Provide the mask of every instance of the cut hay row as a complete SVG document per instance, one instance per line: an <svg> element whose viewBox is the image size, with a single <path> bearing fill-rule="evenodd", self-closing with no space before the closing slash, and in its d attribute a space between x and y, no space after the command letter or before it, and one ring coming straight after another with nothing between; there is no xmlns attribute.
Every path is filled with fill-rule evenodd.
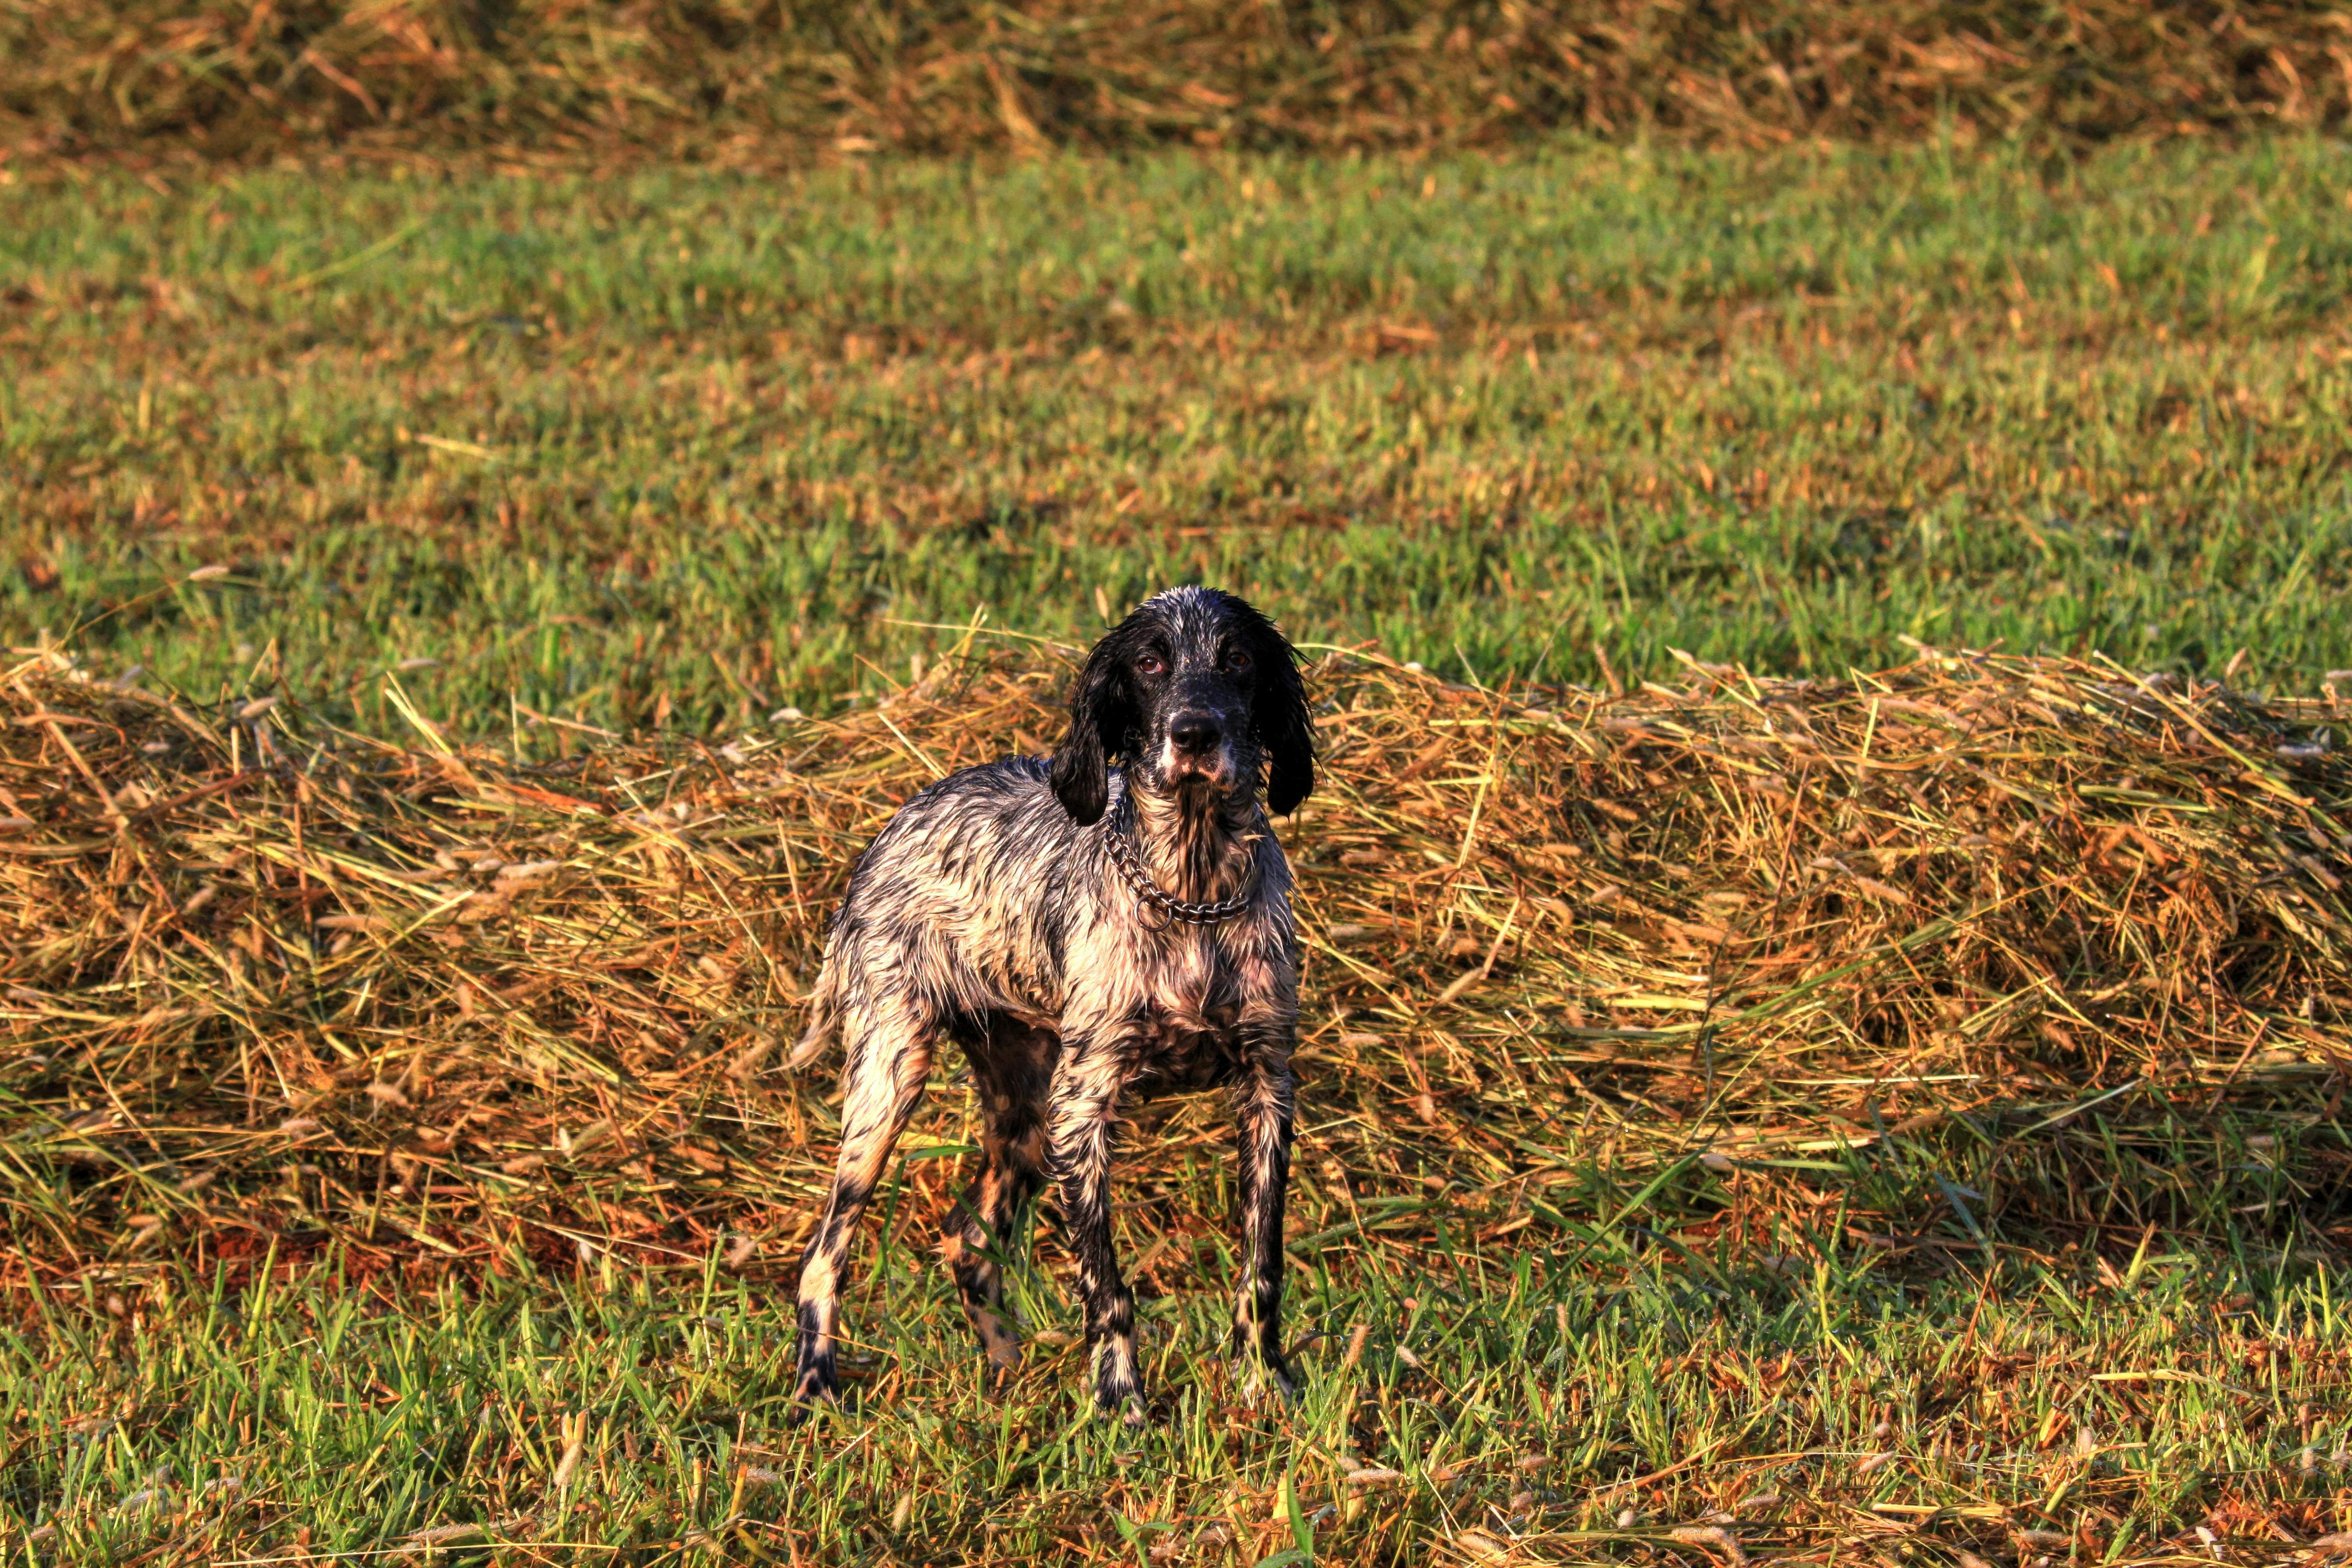
<svg viewBox="0 0 2352 1568"><path fill-rule="evenodd" d="M2352 85L2339 16L2327 7L2281 0L2151 4L2088 0L2042 6L1765 0L1698 7L1582 0L1547 5L1327 5L1298 11L1184 0L1045 0L984 7L897 0L860 7L448 0L57 0L0 10L0 144L34 152L131 149L243 161L344 147L364 155L476 148L575 157L634 149L751 163L882 147L939 153L1179 142L1333 148L1498 141L1563 131L1617 137L1633 132L1765 144L1808 137L2050 134L2091 140L2284 125L2340 127Z"/></svg>
<svg viewBox="0 0 2352 1568"><path fill-rule="evenodd" d="M1485 690L1337 650L1313 668L1325 783L1283 835L1299 868L1307 962L1297 1247L1310 1258L1426 1237L1561 1243L1563 1268L1658 1243L1696 1260L1805 1234L1914 1258L2236 1228L2288 1250L2334 1247L2345 1158L2334 1120L2352 1042L2352 770L2331 747L2337 701L2275 701L2074 660L1944 654L1842 682L1780 681L1694 664L1680 689ZM0 692L0 1151L15 1276L138 1272L170 1256L248 1258L340 1242L355 1259L598 1256L785 1268L831 1147L833 1059L795 1076L782 1062L849 858L909 793L945 770L1054 743L1067 652L978 650L965 646L879 706L704 740L619 742L561 766L521 767L416 717L414 746L358 736L268 697L205 708L95 679L52 654L18 667ZM1226 1139L1223 1105L1206 1096L1140 1114L1121 1180L1152 1184ZM908 1149L954 1152L968 1114L948 1063ZM959 1161L915 1159L899 1222L932 1224ZM1160 1247L1139 1265L1160 1289L1189 1277L1189 1250Z"/></svg>

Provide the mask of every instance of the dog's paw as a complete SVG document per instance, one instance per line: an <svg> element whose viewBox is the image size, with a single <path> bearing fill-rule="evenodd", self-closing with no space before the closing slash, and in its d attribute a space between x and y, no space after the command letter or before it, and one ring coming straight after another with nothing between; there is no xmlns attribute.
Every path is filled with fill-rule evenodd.
<svg viewBox="0 0 2352 1568"><path fill-rule="evenodd" d="M1022 1343L1015 1330L1004 1318L987 1310L972 1312L972 1324L991 1368L995 1372L1008 1375L1018 1371L1023 1360Z"/></svg>
<svg viewBox="0 0 2352 1568"><path fill-rule="evenodd" d="M840 1398L840 1384L835 1368L829 1364L819 1364L802 1369L792 1395L795 1416L803 1416L818 1407L838 1405Z"/></svg>
<svg viewBox="0 0 2352 1568"><path fill-rule="evenodd" d="M1298 1384L1285 1362L1247 1354L1236 1360L1233 1368L1234 1382L1244 1400L1251 1405L1296 1403L1298 1394Z"/></svg>
<svg viewBox="0 0 2352 1568"><path fill-rule="evenodd" d="M1129 1428L1141 1428L1152 1423L1142 1390L1139 1384L1129 1384L1122 1386L1098 1386L1096 1393L1095 1408L1096 1418L1103 1420L1116 1419Z"/></svg>

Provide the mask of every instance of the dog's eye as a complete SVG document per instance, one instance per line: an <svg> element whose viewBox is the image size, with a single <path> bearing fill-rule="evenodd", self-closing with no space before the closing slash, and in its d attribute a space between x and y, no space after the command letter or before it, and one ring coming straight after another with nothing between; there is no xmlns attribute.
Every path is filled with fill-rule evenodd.
<svg viewBox="0 0 2352 1568"><path fill-rule="evenodd" d="M1138 673L1146 676L1157 676L1165 672L1166 666L1165 661L1156 654L1146 653L1137 658L1134 667Z"/></svg>
<svg viewBox="0 0 2352 1568"><path fill-rule="evenodd" d="M1251 658L1246 651L1236 648L1228 651L1225 657L1225 665L1228 669L1236 673L1246 672L1251 667Z"/></svg>

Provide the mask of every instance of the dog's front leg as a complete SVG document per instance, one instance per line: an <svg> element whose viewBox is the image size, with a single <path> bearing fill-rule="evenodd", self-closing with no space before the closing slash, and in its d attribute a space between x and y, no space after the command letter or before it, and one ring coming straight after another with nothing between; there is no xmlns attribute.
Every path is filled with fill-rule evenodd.
<svg viewBox="0 0 2352 1568"><path fill-rule="evenodd" d="M1292 1041L1287 1030L1244 1030L1244 1071L1238 1089L1238 1194L1244 1243L1243 1274L1236 1291L1233 1349L1240 1368L1268 1380L1285 1395L1295 1386L1284 1358L1281 1324L1286 1200L1295 1116L1296 1081L1291 1064Z"/></svg>
<svg viewBox="0 0 2352 1568"><path fill-rule="evenodd" d="M1114 1249L1109 1202L1111 1130L1125 1055L1116 1038L1098 1035L1067 1039L1055 1071L1051 1088L1050 1158L1063 1215L1066 1238L1076 1264L1097 1409L1120 1413L1131 1426L1143 1422L1142 1391L1137 1366L1132 1295L1119 1275Z"/></svg>

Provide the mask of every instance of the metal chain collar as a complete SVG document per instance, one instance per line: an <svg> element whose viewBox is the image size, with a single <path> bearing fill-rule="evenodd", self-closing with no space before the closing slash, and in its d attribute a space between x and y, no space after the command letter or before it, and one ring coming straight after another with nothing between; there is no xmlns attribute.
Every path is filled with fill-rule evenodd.
<svg viewBox="0 0 2352 1568"><path fill-rule="evenodd" d="M1248 907L1255 889L1254 875L1235 896L1214 903L1181 900L1159 888L1140 863L1138 851L1123 823L1116 816L1105 822L1105 840L1114 863L1138 895L1138 916L1148 931L1161 931L1177 921L1201 926L1219 924L1236 916ZM1160 918L1155 923L1148 911L1159 910Z"/></svg>

